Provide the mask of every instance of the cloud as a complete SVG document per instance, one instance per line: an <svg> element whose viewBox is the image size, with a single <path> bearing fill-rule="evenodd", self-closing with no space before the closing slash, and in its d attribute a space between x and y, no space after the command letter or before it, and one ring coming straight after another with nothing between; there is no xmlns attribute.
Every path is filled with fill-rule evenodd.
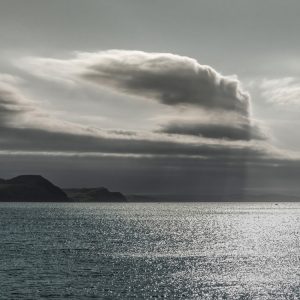
<svg viewBox="0 0 300 300"><path fill-rule="evenodd" d="M248 122L242 123L226 124L222 123L203 123L195 121L181 122L172 122L162 127L161 132L172 134L190 135L201 136L207 138L217 139L238 140L243 140L248 141L253 139L258 140L263 140L267 138L262 133L261 129L256 125L250 125Z"/></svg>
<svg viewBox="0 0 300 300"><path fill-rule="evenodd" d="M94 53L76 53L75 58L62 60L57 59L28 57L19 62L19 66L31 71L37 75L52 80L60 80L65 83L74 83L79 80L85 80L99 86L109 88L115 91L154 100L169 106L193 106L202 108L207 110L228 111L245 116L249 116L249 95L242 89L241 84L235 77L222 75L209 66L200 64L194 59L168 53L150 53L139 51L110 50Z"/></svg>
<svg viewBox="0 0 300 300"><path fill-rule="evenodd" d="M292 77L283 77L285 78L267 79L263 79L259 84L261 94L266 101L273 104L288 108L294 107L300 105L300 83L299 79Z"/></svg>
<svg viewBox="0 0 300 300"><path fill-rule="evenodd" d="M241 84L236 77L222 75L209 66L200 64L194 59L168 53L150 53L139 51L110 50L94 53L86 53L76 52L74 58L64 59L29 57L23 59L19 62L19 66L39 77L68 85L79 86L90 82L95 86L107 88L117 92L146 99L151 99L187 116L186 120L182 121L179 119L163 125L159 124L160 128L157 132L170 134L198 136L215 139L242 140L248 141L253 139L258 140L266 139L266 135L262 133L260 127L251 120L250 105L250 95L242 89ZM192 111L193 117L187 117Z"/></svg>

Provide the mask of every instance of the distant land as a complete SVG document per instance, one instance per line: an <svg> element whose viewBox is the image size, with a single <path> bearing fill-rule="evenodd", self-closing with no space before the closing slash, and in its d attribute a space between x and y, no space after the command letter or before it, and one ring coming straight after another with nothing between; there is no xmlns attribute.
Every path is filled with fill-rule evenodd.
<svg viewBox="0 0 300 300"><path fill-rule="evenodd" d="M101 188L83 189L66 189L65 191L51 183L50 181L39 175L21 175L8 180L0 179L0 202L126 202L127 200L125 196L117 192L111 192L107 189L102 187Z"/></svg>
<svg viewBox="0 0 300 300"><path fill-rule="evenodd" d="M238 194L199 194L195 195L191 194L179 195L181 194L138 194L124 195L119 192L110 192L106 187L90 188L74 188L62 189L40 175L21 175L8 180L0 179L0 202L300 202L300 197L296 195L291 195L279 193L258 193L246 191Z"/></svg>
<svg viewBox="0 0 300 300"><path fill-rule="evenodd" d="M124 195L119 192L112 192L107 189L103 187L99 187L101 188L92 188L64 189L64 191L72 201L77 202L107 202L105 201L112 202L125 202L128 200L127 199Z"/></svg>
<svg viewBox="0 0 300 300"><path fill-rule="evenodd" d="M128 202L300 202L300 197L296 195L292 195L271 193L265 193L231 194L219 194L187 194L183 195L177 194L146 194L126 195Z"/></svg>

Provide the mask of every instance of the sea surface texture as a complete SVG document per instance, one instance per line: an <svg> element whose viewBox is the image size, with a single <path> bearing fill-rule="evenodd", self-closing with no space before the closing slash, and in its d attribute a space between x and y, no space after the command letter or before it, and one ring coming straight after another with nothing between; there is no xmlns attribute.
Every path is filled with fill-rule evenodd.
<svg viewBox="0 0 300 300"><path fill-rule="evenodd" d="M184 204L94 204L0 203L0 299L300 299L300 204L284 203L245 203L241 204L231 203L222 204L212 203Z"/></svg>

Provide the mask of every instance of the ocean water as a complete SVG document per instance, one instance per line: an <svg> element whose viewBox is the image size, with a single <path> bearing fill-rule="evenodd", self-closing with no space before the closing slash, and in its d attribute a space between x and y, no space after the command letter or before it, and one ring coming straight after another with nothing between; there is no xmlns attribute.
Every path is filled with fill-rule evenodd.
<svg viewBox="0 0 300 300"><path fill-rule="evenodd" d="M218 203L118 204L0 203L0 299L300 299L300 204L290 203L230 203L222 204Z"/></svg>

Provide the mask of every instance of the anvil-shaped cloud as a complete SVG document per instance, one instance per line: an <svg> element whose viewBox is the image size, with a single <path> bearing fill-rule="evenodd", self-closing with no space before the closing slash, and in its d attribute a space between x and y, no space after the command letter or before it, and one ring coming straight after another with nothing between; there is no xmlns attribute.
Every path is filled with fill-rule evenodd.
<svg viewBox="0 0 300 300"><path fill-rule="evenodd" d="M34 73L52 80L75 81L81 78L95 83L101 86L113 89L124 93L133 94L145 98L155 100L167 105L189 105L198 106L206 109L223 110L227 110L240 113L247 116L249 112L249 94L242 90L240 83L234 76L227 77L220 74L209 66L200 64L194 59L188 57L165 53L150 53L139 51L110 50L106 51L93 53L76 53L75 58L63 60L48 58L27 57L21 60L21 65Z"/></svg>
<svg viewBox="0 0 300 300"><path fill-rule="evenodd" d="M186 122L173 121L169 124L161 125L161 132L193 135L216 139L244 140L259 139L265 139L258 127L252 123L250 112L250 95L242 89L241 84L235 76L223 76L209 66L200 64L194 59L168 53L148 53L140 51L110 50L93 53L76 53L75 57L70 59L61 59L28 57L20 61L19 66L36 75L47 79L64 83L78 85L90 82L97 86L144 99L153 100L164 105L187 111L205 111L210 114L214 114L214 121L210 122L206 117L205 123L199 116ZM224 123L223 114L231 115Z"/></svg>

